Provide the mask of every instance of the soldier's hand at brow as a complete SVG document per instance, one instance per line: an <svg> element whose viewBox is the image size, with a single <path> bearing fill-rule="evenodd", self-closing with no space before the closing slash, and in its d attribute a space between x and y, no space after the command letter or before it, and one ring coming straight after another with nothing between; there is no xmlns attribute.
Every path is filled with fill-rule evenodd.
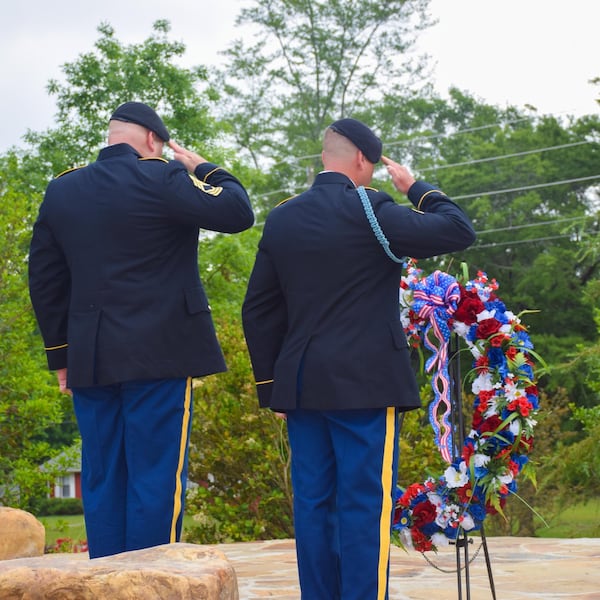
<svg viewBox="0 0 600 600"><path fill-rule="evenodd" d="M385 156L381 156L381 160L386 166L388 172L392 179L392 183L400 193L406 194L411 186L415 183L415 179L410 172L405 166L399 164Z"/></svg>
<svg viewBox="0 0 600 600"><path fill-rule="evenodd" d="M203 163L208 162L205 158L194 152L184 148L171 139L168 143L169 147L173 150L175 160L181 161L189 172L193 173L198 165Z"/></svg>

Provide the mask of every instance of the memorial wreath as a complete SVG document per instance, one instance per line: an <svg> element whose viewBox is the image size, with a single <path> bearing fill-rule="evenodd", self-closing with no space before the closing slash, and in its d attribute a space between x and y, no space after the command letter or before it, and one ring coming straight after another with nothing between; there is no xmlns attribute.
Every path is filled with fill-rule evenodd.
<svg viewBox="0 0 600 600"><path fill-rule="evenodd" d="M434 397L429 406L429 418L438 448L448 465L443 475L410 485L404 490L398 489L395 507L393 529L396 541L406 548L423 552L436 549L456 539L460 533L480 530L487 515L502 511L508 496L516 492L518 476L526 465L532 447L539 404L534 368L538 357L519 315L513 314L496 294L498 283L483 272L478 272L477 278L463 283L441 270L425 277L414 261L408 261L400 287L401 319L410 344L415 347L424 346L431 354L425 364L425 371L430 374ZM474 396L472 424L461 443L455 444L452 427L448 346L452 333L461 338L473 357L472 368L464 379L470 383Z"/></svg>

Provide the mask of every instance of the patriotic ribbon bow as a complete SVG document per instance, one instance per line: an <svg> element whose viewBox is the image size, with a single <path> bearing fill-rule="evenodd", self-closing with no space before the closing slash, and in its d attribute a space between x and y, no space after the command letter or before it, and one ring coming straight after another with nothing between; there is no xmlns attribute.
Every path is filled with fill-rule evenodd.
<svg viewBox="0 0 600 600"><path fill-rule="evenodd" d="M412 311L426 324L423 336L423 343L432 354L425 363L426 372L436 369L431 379L434 392L434 400L429 407L429 419L435 435L435 441L445 462L451 463L453 450L452 426L450 421L451 403L449 391L450 381L448 370L448 346L451 332L448 326L448 321L456 310L460 299L460 289L457 280L451 276L438 270L414 284Z"/></svg>

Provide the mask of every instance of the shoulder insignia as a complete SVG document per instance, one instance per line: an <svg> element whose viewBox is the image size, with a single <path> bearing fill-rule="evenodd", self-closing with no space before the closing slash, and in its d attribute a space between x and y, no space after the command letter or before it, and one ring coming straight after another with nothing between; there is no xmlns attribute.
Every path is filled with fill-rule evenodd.
<svg viewBox="0 0 600 600"><path fill-rule="evenodd" d="M220 195L223 190L223 188L219 186L215 187L207 183L200 180L193 174L189 174L189 176L195 186L205 193L214 196Z"/></svg>
<svg viewBox="0 0 600 600"><path fill-rule="evenodd" d="M274 208L276 208L286 203L292 199L297 197L298 196L297 194L292 196L291 196L282 200L276 204Z"/></svg>
<svg viewBox="0 0 600 600"><path fill-rule="evenodd" d="M368 186L364 186L366 190L370 190L376 192L380 191L376 188Z"/></svg>
<svg viewBox="0 0 600 600"><path fill-rule="evenodd" d="M57 175L55 177L56 179L61 177L67 174L83 168L84 165L80 165L82 166L78 166L67 169L61 172Z"/></svg>
<svg viewBox="0 0 600 600"><path fill-rule="evenodd" d="M170 162L162 157L141 157L137 160L144 161L148 161L157 160L166 163Z"/></svg>

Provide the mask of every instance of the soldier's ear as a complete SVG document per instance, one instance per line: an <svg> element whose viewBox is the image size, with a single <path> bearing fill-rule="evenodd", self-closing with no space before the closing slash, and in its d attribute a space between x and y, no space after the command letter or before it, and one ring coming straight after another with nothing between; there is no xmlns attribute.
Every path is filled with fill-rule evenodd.
<svg viewBox="0 0 600 600"><path fill-rule="evenodd" d="M154 132L148 130L146 137L146 144L152 155L157 156L162 155L164 144L163 140L158 137Z"/></svg>

